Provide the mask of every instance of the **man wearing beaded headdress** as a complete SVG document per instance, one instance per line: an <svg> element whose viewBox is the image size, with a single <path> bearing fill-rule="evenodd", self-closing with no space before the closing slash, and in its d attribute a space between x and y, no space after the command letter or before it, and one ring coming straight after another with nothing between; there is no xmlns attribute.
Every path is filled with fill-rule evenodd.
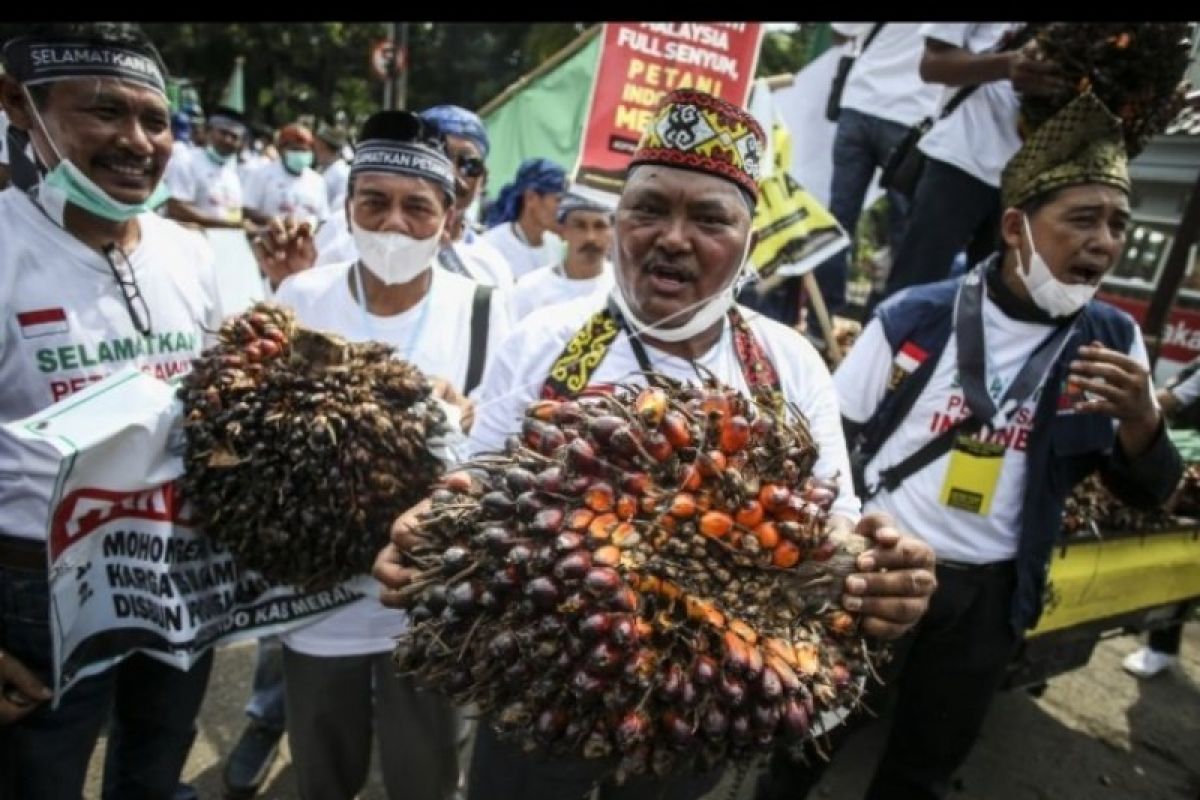
<svg viewBox="0 0 1200 800"><path fill-rule="evenodd" d="M894 726L867 798L939 798L947 795L953 775L968 755L1022 634L1039 621L1051 550L1057 539L1064 501L1075 485L1096 469L1122 501L1142 508L1164 503L1181 476L1181 460L1165 433L1139 328L1127 314L1093 298L1102 278L1118 262L1129 221L1129 155L1120 120L1090 91L1070 101L1031 134L1001 173L1003 249L960 278L908 289L882 305L834 376L847 429L863 456L865 508L887 511L935 549L939 589L918 629L900 642L886 679L898 694ZM759 798L800 797L811 773L799 775L777 757Z"/></svg>
<svg viewBox="0 0 1200 800"><path fill-rule="evenodd" d="M614 287L607 297L592 295L531 313L498 348L486 371L471 449L477 453L502 450L506 437L520 430L522 411L537 398L568 398L626 381L642 382L648 370L691 383L702 369L750 397L784 398L806 416L820 452L813 475L838 483L840 494L833 507L834 525L854 528L875 541L845 585L845 608L863 612L863 631L872 636L897 637L917 620L935 586L927 569L931 553L913 537L899 535L885 515L859 518L831 379L816 351L795 331L736 305L733 298L752 243L752 212L758 196L757 176L765 139L759 124L744 110L700 91L676 90L665 97L633 157L617 210L614 237ZM661 779L636 776L620 787L611 782L616 760L553 759L526 754L481 724L469 773L468 794L502 800L578 797L599 781L601 798L696 798L710 790L720 776L715 772ZM399 602L398 592L412 577L399 560L418 522L415 509L400 518L393 529L393 542L377 559L375 574L385 586L384 603Z"/></svg>

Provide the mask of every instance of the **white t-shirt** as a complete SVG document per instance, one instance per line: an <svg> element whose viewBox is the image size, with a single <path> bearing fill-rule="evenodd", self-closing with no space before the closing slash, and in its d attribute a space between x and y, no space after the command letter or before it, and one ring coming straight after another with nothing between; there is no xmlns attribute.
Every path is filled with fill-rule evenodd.
<svg viewBox="0 0 1200 800"><path fill-rule="evenodd" d="M320 173L326 185L328 204L330 209L336 208L344 204L348 188L350 169L350 164L340 158L329 165Z"/></svg>
<svg viewBox="0 0 1200 800"><path fill-rule="evenodd" d="M900 23L888 22L856 59L843 91L842 106L867 114L906 125L912 125L935 113L941 93L941 86L924 82L919 75L919 66L924 50L925 39L919 23ZM845 36L857 37L860 50L876 23L833 23L833 29Z"/></svg>
<svg viewBox="0 0 1200 800"><path fill-rule="evenodd" d="M482 238L498 250L507 262L515 280L540 267L556 263L564 257L565 245L562 239L552 232L545 231L541 245L537 247L530 246L515 232L516 222L511 222L498 225L489 229L482 234Z"/></svg>
<svg viewBox="0 0 1200 800"><path fill-rule="evenodd" d="M908 477L895 492L880 491L864 505L867 510L879 509L893 514L904 529L928 542L939 558L981 564L1013 558L1017 549L1026 476L1026 448L1040 389L1019 408L1012 424L991 438L1006 445L1001 470L987 517L944 505L940 499L951 457L948 453ZM898 464L968 412L958 380L956 340L952 333L941 354L926 354L905 342L894 356L878 319L871 321L833 376L844 416L853 422L868 421L884 396L893 367L910 372L927 357L938 359L937 366L909 413L864 470L868 485L876 481L880 470ZM983 309L988 391L997 403L1031 355L1053 330L1053 326L1011 319L986 297ZM1137 327L1129 355L1148 366L1144 344ZM1058 413L1075 413L1068 408Z"/></svg>
<svg viewBox="0 0 1200 800"><path fill-rule="evenodd" d="M0 108L0 165L6 165L10 162L7 153L7 131L9 126L8 119L4 111Z"/></svg>
<svg viewBox="0 0 1200 800"><path fill-rule="evenodd" d="M151 335L144 337L134 327L120 288L104 256L56 226L20 191L12 187L0 194L0 300L3 307L0 348L0 421L8 422L29 416L132 364L162 380L187 373L205 345L205 329L215 332L222 321L212 264L214 256L204 237L149 212L138 216L142 240L129 256L135 281L149 309ZM37 540L44 540L46 499L22 474L12 453L0 452L0 533ZM129 267L118 253L115 262L127 277Z"/></svg>
<svg viewBox="0 0 1200 800"><path fill-rule="evenodd" d="M177 142L164 177L173 199L190 204L203 214L229 222L238 222L242 219L243 197L242 186L234 159L221 164L214 162L204 149L196 148Z"/></svg>
<svg viewBox="0 0 1200 800"><path fill-rule="evenodd" d="M982 84L949 116L937 122L921 140L920 148L927 155L954 166L994 187L999 187L1001 171L1022 144L1017 128L1019 101L1010 81L1003 80ZM1023 23L927 23L921 29L922 35L977 53L995 51L1006 33L1020 29ZM939 108L943 108L961 87L945 87Z"/></svg>
<svg viewBox="0 0 1200 800"><path fill-rule="evenodd" d="M352 341L379 340L396 346L401 357L410 346L415 347L409 360L430 375L446 378L460 392L464 386L469 356L469 337L475 282L434 268L430 290L422 302L402 314L389 317L368 316L350 292L351 263L342 263L318 267L293 276L281 283L274 300L295 310L299 321L310 328L338 333ZM389 651L408 622L405 614L383 607L377 596L371 594L320 620L286 634L283 641L293 650L316 656L351 655ZM493 348L508 332L511 324L502 301L493 296L488 339Z"/></svg>
<svg viewBox="0 0 1200 800"><path fill-rule="evenodd" d="M604 297L591 296L537 311L519 323L510 336L491 353L481 389L469 445L472 454L502 450L506 436L519 432L525 407L539 396L552 365L558 359L567 343L604 304ZM841 490L833 510L857 520L860 504L854 493L835 390L828 372L818 353L800 334L752 310L739 307L778 372L783 392L808 418L821 454L813 472L824 479L837 476ZM592 376L593 385L620 382L641 383L640 367L626 334L620 333ZM718 342L696 361L733 387L748 393L748 387L734 350L730 326L726 324ZM647 346L646 351L655 370L682 381L695 382L697 373L690 362Z"/></svg>
<svg viewBox="0 0 1200 800"><path fill-rule="evenodd" d="M562 270L562 264L540 268L523 276L516 284L512 294L515 315L518 320L523 319L537 309L585 297L598 296L605 298L614 285L612 264L606 260L599 275L593 278L583 279L569 279Z"/></svg>
<svg viewBox="0 0 1200 800"><path fill-rule="evenodd" d="M321 176L311 169L306 167L298 176L288 172L281 162L275 162L264 166L252 173L244 189L244 206L272 217L283 216L318 222L325 220L330 214L326 185Z"/></svg>
<svg viewBox="0 0 1200 800"><path fill-rule="evenodd" d="M314 237L314 246L317 252L316 266L320 266L354 260L358 257L356 246L348 227L344 204L332 207L330 213L317 230Z"/></svg>

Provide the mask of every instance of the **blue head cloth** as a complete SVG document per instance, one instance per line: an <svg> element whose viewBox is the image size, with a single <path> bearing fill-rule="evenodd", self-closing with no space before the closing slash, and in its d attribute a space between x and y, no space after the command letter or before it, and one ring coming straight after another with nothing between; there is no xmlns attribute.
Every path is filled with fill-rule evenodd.
<svg viewBox="0 0 1200 800"><path fill-rule="evenodd" d="M476 114L462 107L451 105L438 105L422 111L419 116L427 122L436 125L442 134L458 136L474 142L479 149L482 157L486 158L490 148L486 129L481 120Z"/></svg>
<svg viewBox="0 0 1200 800"><path fill-rule="evenodd" d="M567 182L565 170L553 162L543 158L534 158L522 163L514 180L502 188L495 202L488 211L486 223L489 227L516 220L520 213L523 196L526 190L532 189L540 194L561 193L566 192Z"/></svg>
<svg viewBox="0 0 1200 800"><path fill-rule="evenodd" d="M170 123L173 136L177 140L186 141L190 139L191 131L191 120L185 111L177 111L171 114Z"/></svg>

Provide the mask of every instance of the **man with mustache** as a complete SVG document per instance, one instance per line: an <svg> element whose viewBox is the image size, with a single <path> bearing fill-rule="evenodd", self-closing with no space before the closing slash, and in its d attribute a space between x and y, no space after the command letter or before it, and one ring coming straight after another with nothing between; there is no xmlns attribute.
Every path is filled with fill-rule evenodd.
<svg viewBox="0 0 1200 800"><path fill-rule="evenodd" d="M883 304L834 376L844 416L865 460L865 508L886 511L935 549L939 589L919 627L897 645L897 656L887 670L898 696L892 733L866 797L874 800L946 797L954 773L967 757L1024 631L1035 626L1042 611L1049 557L1060 533L1063 502L1076 484L1096 469L1122 501L1144 508L1164 503L1182 475L1182 463L1164 429L1139 328L1126 312L1092 299L1102 278L1120 258L1130 217L1128 159L1121 120L1089 92L1074 99L1028 137L1001 175L1003 247L962 278L914 287ZM804 797L796 783L806 779L778 757L760 799Z"/></svg>
<svg viewBox="0 0 1200 800"><path fill-rule="evenodd" d="M920 616L934 588L931 551L913 537L898 534L885 514L859 517L831 379L816 351L795 331L734 305L733 295L752 243L752 212L758 193L756 179L766 139L759 125L746 111L708 94L678 89L665 97L633 157L615 219L615 287L607 297L591 296L533 313L499 346L486 371L471 445L474 453L502 450L505 437L518 431L524 408L537 397L567 397L617 381L641 381L639 370L653 370L684 381L696 381L697 365L744 392L778 392L806 415L821 452L813 473L839 482L842 491L834 507L834 524L853 527L876 543L859 561L861 572L847 578L845 607L863 613L863 633L890 638L901 635ZM468 795L499 800L544 800L581 796L615 764L526 754L481 724L468 777ZM619 788L606 778L599 793L603 800L646 798L698 798L721 777L716 772L668 779L634 778ZM374 574L384 584L383 603L399 603L397 593L415 572L403 566L401 551L414 543L422 504L402 516L393 527L392 542L378 557Z"/></svg>
<svg viewBox="0 0 1200 800"><path fill-rule="evenodd" d="M607 295L612 286L612 267L606 257L611 247L613 214L609 207L576 194L568 194L560 204L558 215L560 234L568 248L562 263L536 269L519 280L513 293L513 301L516 318L522 319L537 309L586 296Z"/></svg>
<svg viewBox="0 0 1200 800"><path fill-rule="evenodd" d="M0 422L20 420L128 366L163 375L185 373L221 320L209 248L203 238L152 212L167 196L162 179L172 148L165 68L157 50L136 25L112 23L38 25L3 46L6 74L0 78L0 100L21 143L11 151L14 185L0 194L0 385ZM89 761L105 720L109 720L103 798L171 798L195 735L195 719L205 692L212 663L211 651L186 672L136 652L105 671L77 682L52 709L45 695L14 679L11 667L0 669L4 699L0 713L11 721L15 703L24 716L0 728L0 796L22 800L63 800L81 797ZM45 517L49 500L23 472L19 457L0 453L0 663L18 659L44 686L52 682L53 662ZM165 340L179 346L170 353L154 346Z"/></svg>

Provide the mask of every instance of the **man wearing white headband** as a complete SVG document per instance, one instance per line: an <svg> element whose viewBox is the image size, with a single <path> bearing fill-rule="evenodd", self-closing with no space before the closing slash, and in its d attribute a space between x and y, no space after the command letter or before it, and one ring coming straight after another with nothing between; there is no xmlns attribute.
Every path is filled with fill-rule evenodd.
<svg viewBox="0 0 1200 800"><path fill-rule="evenodd" d="M238 172L237 157L245 135L244 121L238 112L227 108L219 108L207 119L206 146L202 147L176 149L165 177L171 196L167 203L167 214L173 219L206 227L239 228L243 226L243 188Z"/></svg>
<svg viewBox="0 0 1200 800"><path fill-rule="evenodd" d="M506 305L489 288L435 266L442 235L454 202L454 170L440 135L415 115L401 110L376 113L364 125L351 168L346 212L358 256L352 260L304 270L281 283L275 301L294 308L301 324L335 332L353 341L381 341L397 347L398 355L451 387L449 394L467 412L462 427L470 426L470 408L459 396L470 394L480 378L490 342L498 342L509 329ZM419 800L447 800L457 784L456 730L453 708L437 694L418 692L410 679L397 677L391 655L395 638L407 624L406 617L382 606L377 596L369 596L321 621L283 636L288 735L301 798L350 798L363 789L370 757L372 720L378 734L382 772L389 797Z"/></svg>
<svg viewBox="0 0 1200 800"><path fill-rule="evenodd" d="M213 254L201 238L152 212L167 194L162 179L172 146L164 67L154 45L131 24L78 23L41 26L3 45L6 74L0 78L0 100L21 143L11 153L14 185L0 194L0 305L0 422L25 418L130 365L164 378L185 373L221 320L212 270ZM43 691L53 675L47 558L45 503L33 481L17 479L22 467L10 453L0 461L0 643L0 796L7 798L80 798L90 758L104 722L109 719L103 798L170 798L174 792L195 734L195 723L213 660L210 652L187 673L134 651L109 670L76 683L52 710ZM22 661L36 680L15 681L9 664Z"/></svg>
<svg viewBox="0 0 1200 800"><path fill-rule="evenodd" d="M841 482L841 494L834 507L835 524L854 527L876 541L870 557L888 573L863 572L849 578L844 603L864 613L863 630L870 635L897 637L918 619L934 587L931 551L912 537L900 536L885 515L859 518L832 380L815 350L795 331L735 306L732 295L750 247L758 162L766 137L749 113L711 95L680 89L665 97L635 154L616 213L616 286L608 297L590 297L534 312L500 345L486 372L472 444L473 452L503 451L505 438L519 430L524 409L538 397L568 397L615 382L642 381L639 370L653 370L683 381L695 382L697 364L743 392L774 391L796 405L808 419L821 453L814 474ZM606 768L593 762L537 760L480 724L469 774L468 795L500 800L546 800L584 795ZM650 778L634 778L620 788L606 780L599 795L606 800L637 797L700 797L713 786L720 775L679 776L659 783ZM393 542L377 559L374 575L384 583L384 603L397 601L396 593L413 575L401 565L400 551L411 544L419 506L393 526Z"/></svg>

